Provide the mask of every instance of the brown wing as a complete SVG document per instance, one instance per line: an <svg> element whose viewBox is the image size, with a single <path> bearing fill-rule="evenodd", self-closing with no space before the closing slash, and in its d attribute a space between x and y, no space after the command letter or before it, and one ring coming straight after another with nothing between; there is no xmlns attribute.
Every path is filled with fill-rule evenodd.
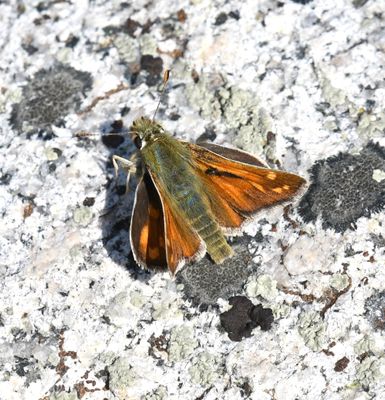
<svg viewBox="0 0 385 400"><path fill-rule="evenodd" d="M204 148L213 152L223 157L227 158L231 160L249 164L262 167L264 168L268 168L267 164L260 160L254 156L246 152L240 150L227 147L215 144L213 143L203 142L198 144L199 147L204 147Z"/></svg>
<svg viewBox="0 0 385 400"><path fill-rule="evenodd" d="M293 197L306 182L303 178L287 172L265 168L253 165L252 158L245 162L239 162L239 155L237 151L231 153L233 149L222 151L227 157L220 156L217 148L215 152L197 145L187 144L191 151L193 162L198 172L205 183L206 192L212 206L212 210L219 224L225 228L238 228L245 219L263 208L278 204ZM230 159L231 155L235 155L236 161Z"/></svg>
<svg viewBox="0 0 385 400"><path fill-rule="evenodd" d="M135 260L142 266L148 268L159 268L163 269L167 267L166 251L165 246L165 238L164 217L161 200L157 191L148 173L145 173L137 186L130 228L131 245Z"/></svg>
<svg viewBox="0 0 385 400"><path fill-rule="evenodd" d="M175 274L176 270L188 261L199 258L205 253L205 248L203 242L197 234L178 213L179 212L172 207L173 202L167 200L167 194L162 190L162 186L157 182L155 177L153 177L154 183L159 191L159 192L163 207L165 226L165 236L167 265L171 273Z"/></svg>

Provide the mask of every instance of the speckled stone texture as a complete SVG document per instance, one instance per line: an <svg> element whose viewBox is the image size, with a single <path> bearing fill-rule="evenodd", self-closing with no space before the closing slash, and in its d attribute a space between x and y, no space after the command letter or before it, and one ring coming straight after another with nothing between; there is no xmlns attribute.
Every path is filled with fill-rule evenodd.
<svg viewBox="0 0 385 400"><path fill-rule="evenodd" d="M385 2L380 0L246 1L103 1L26 1L0 2L0 384L0 400L40 399L45 400L157 399L358 400L385 399L385 227L384 200L385 164ZM207 140L248 150L274 167L300 174L310 182L302 198L259 214L246 230L246 235L230 240L236 254L223 265L213 265L208 258L183 268L174 280L167 272L143 271L132 258L128 234L135 182L132 178L126 195L124 173L115 180L111 157L114 153L129 158L135 150L127 135L131 122L140 115L152 116L159 98L158 92L164 68L172 68L170 81L156 116L168 131L184 140ZM261 330L247 307L269 310L269 329ZM246 307L229 313L231 296L241 296ZM219 315L230 316L224 330ZM232 341L226 329L237 333ZM86 130L93 135L75 135Z"/></svg>

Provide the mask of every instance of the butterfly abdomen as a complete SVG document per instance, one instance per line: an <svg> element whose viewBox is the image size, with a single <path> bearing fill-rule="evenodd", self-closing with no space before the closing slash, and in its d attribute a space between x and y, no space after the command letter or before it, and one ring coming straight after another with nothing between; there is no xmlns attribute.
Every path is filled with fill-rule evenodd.
<svg viewBox="0 0 385 400"><path fill-rule="evenodd" d="M191 189L191 187L185 187L184 190L179 188L178 194L175 198L181 211L187 216L186 221L198 234L205 243L208 252L215 263L220 263L233 254L231 247L228 244L223 234L221 229L210 210L203 200L203 196L198 194L198 192Z"/></svg>
<svg viewBox="0 0 385 400"><path fill-rule="evenodd" d="M233 254L233 252L231 248L228 244L219 226L213 217L214 216L208 215L207 213L202 215L195 220L191 220L191 224L205 243L207 248L207 252L208 252L215 263L220 263Z"/></svg>

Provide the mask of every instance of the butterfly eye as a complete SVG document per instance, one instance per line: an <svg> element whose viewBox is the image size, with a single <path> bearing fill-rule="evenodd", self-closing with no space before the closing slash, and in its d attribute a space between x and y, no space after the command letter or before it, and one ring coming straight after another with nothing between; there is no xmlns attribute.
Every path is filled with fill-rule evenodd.
<svg viewBox="0 0 385 400"><path fill-rule="evenodd" d="M139 136L135 136L133 140L135 145L138 149L141 149L142 145L142 141L140 137Z"/></svg>

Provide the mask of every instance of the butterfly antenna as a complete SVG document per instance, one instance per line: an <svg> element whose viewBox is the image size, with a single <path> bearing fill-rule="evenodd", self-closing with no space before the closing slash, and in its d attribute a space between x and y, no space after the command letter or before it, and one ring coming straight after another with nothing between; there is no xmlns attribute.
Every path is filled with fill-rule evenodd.
<svg viewBox="0 0 385 400"><path fill-rule="evenodd" d="M78 138L82 138L87 137L96 136L99 134L88 132L89 131L80 130L82 131L75 132L73 135L73 137Z"/></svg>
<svg viewBox="0 0 385 400"><path fill-rule="evenodd" d="M87 131L83 131L83 130L73 134L72 137L78 138L93 137L98 136L104 138L102 137L115 136L113 137L120 136L124 136L132 134L132 131L119 132L113 133L115 132L107 133L108 134L92 133Z"/></svg>
<svg viewBox="0 0 385 400"><path fill-rule="evenodd" d="M159 101L153 116L152 121L153 123L156 115L160 105L162 97L164 93L168 80L169 80L170 70L166 69L164 73L163 80L163 86L161 90Z"/></svg>

